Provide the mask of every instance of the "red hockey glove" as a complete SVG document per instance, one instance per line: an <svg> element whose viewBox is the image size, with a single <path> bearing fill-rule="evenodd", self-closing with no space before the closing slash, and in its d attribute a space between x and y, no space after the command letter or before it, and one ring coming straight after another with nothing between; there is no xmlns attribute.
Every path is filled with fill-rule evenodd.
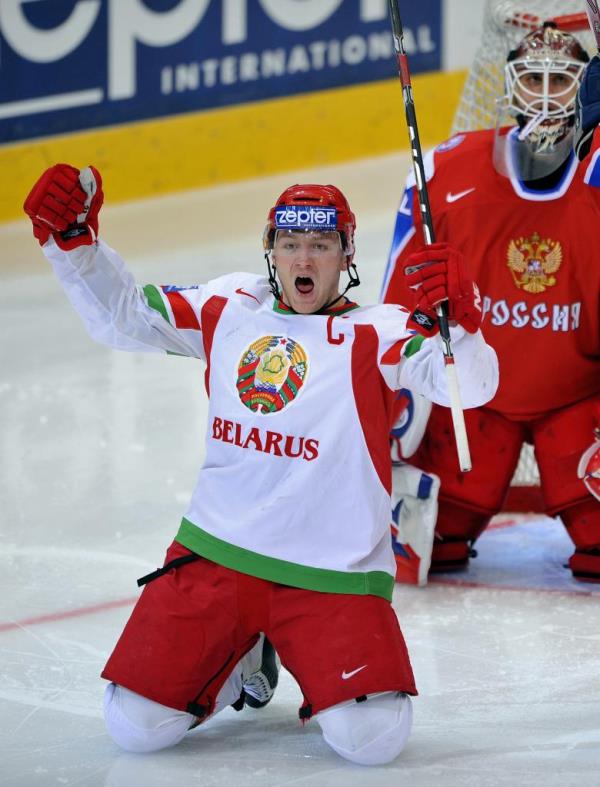
<svg viewBox="0 0 600 787"><path fill-rule="evenodd" d="M468 333L476 333L482 321L481 301L478 289L470 276L463 255L447 243L436 243L424 247L419 251L412 254L402 263L407 282L415 294L415 308L408 321L408 325L426 336L434 335L439 329L436 312L436 307L444 301L448 300L448 320L456 322L463 326Z"/></svg>
<svg viewBox="0 0 600 787"><path fill-rule="evenodd" d="M103 202L102 180L98 171L91 166L80 171L74 167L60 163L46 170L35 184L24 202L24 209L33 224L33 233L42 246L52 234L58 246L64 250L70 250L82 245L90 245L96 241L98 234L98 214Z"/></svg>

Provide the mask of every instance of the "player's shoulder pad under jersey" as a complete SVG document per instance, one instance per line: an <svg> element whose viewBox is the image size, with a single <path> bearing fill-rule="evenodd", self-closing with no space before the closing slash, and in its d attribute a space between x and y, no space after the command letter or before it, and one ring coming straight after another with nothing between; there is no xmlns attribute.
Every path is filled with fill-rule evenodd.
<svg viewBox="0 0 600 787"><path fill-rule="evenodd" d="M384 304L379 303L365 306L348 313L348 318L356 324L370 324L374 325L379 334L397 338L405 338L411 335L407 329L406 324L409 314L409 310L403 306L398 304Z"/></svg>
<svg viewBox="0 0 600 787"><path fill-rule="evenodd" d="M487 150L493 144L495 129L484 129L484 130L460 132L439 145L434 149L435 161L436 167L441 166L450 161L454 161L460 159L469 159L482 149Z"/></svg>
<svg viewBox="0 0 600 787"><path fill-rule="evenodd" d="M456 133L451 137L438 145L434 150L439 153L444 153L449 152L455 148L461 145L465 141L466 137L465 133Z"/></svg>
<svg viewBox="0 0 600 787"><path fill-rule="evenodd" d="M217 295L229 298L250 297L256 302L262 302L270 291L268 281L266 277L255 274L240 272L226 274L211 280L206 284L206 291L212 295Z"/></svg>
<svg viewBox="0 0 600 787"><path fill-rule="evenodd" d="M431 181L438 169L443 168L450 163L463 158L470 161L477 149L486 148L490 143L490 137L493 141L494 130L485 130L481 131L469 131L457 133L438 145L424 156L424 164L426 180ZM416 179L412 171L407 180L406 188L416 187Z"/></svg>

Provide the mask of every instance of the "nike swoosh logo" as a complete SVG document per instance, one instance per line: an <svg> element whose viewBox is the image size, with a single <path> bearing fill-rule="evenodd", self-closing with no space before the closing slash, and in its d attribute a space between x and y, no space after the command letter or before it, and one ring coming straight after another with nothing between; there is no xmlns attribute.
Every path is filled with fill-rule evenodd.
<svg viewBox="0 0 600 787"><path fill-rule="evenodd" d="M452 192L448 192L446 196L446 201L449 203L453 203L461 199L477 189L473 187L460 192L453 194Z"/></svg>
<svg viewBox="0 0 600 787"><path fill-rule="evenodd" d="M261 302L253 295L252 294L245 291L241 288L239 288L235 290L236 294L244 295L255 300L258 304L259 303Z"/></svg>
<svg viewBox="0 0 600 787"><path fill-rule="evenodd" d="M367 664L362 666L350 672L343 671L342 674L342 680L346 680L352 677L361 671L366 668Z"/></svg>

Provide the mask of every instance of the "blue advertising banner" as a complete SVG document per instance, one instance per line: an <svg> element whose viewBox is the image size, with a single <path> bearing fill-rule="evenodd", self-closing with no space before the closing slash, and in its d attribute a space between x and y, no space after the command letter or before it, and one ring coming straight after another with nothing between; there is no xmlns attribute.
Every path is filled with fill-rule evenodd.
<svg viewBox="0 0 600 787"><path fill-rule="evenodd" d="M0 0L0 143L214 108L389 78L397 75L386 0ZM413 73L440 69L441 0L402 3L405 43Z"/></svg>

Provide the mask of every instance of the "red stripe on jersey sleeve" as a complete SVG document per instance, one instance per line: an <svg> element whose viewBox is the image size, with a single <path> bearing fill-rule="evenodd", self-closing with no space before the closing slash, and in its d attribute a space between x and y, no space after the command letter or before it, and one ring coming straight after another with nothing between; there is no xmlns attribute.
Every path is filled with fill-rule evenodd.
<svg viewBox="0 0 600 787"><path fill-rule="evenodd" d="M180 292L172 291L167 291L165 294L170 304L175 320L175 326L178 328L187 329L200 330L200 324L196 315L191 305Z"/></svg>
<svg viewBox="0 0 600 787"><path fill-rule="evenodd" d="M202 335L207 367L205 373L205 385L207 393L210 397L210 382L211 354L214 335L218 322L227 303L227 298L220 296L211 296L202 307L201 314L202 327L203 331Z"/></svg>
<svg viewBox="0 0 600 787"><path fill-rule="evenodd" d="M387 350L382 357L381 363L385 365L396 365L400 363L401 355L406 339L398 341Z"/></svg>
<svg viewBox="0 0 600 787"><path fill-rule="evenodd" d="M356 325L351 364L353 393L360 422L371 460L382 484L388 493L391 493L391 463L389 441L390 412L395 394L387 386L382 376L377 363L379 341L375 328L371 325Z"/></svg>

